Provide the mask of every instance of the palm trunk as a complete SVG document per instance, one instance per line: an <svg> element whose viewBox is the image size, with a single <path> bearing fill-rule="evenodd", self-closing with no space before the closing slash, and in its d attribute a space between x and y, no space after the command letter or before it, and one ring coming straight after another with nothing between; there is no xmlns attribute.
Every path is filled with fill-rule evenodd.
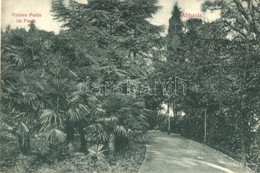
<svg viewBox="0 0 260 173"><path fill-rule="evenodd" d="M23 155L28 155L30 151L30 140L29 136L24 136L26 137L20 136L18 136L18 140L20 151L21 151Z"/></svg>
<svg viewBox="0 0 260 173"><path fill-rule="evenodd" d="M86 144L87 144L86 139L84 133L81 132L80 135L80 140L81 146L80 144L81 148L80 146L80 151L85 153L86 151L87 153L87 149Z"/></svg>
<svg viewBox="0 0 260 173"><path fill-rule="evenodd" d="M73 126L71 122L67 122L65 131L66 135L66 138L67 144L72 143L74 140L74 130Z"/></svg>
<svg viewBox="0 0 260 173"><path fill-rule="evenodd" d="M52 162L53 164L57 164L58 162L58 145L53 144L49 144L50 156L51 156Z"/></svg>
<svg viewBox="0 0 260 173"><path fill-rule="evenodd" d="M112 158L114 157L115 145L115 139L114 135L111 135L108 143L109 153L109 157Z"/></svg>

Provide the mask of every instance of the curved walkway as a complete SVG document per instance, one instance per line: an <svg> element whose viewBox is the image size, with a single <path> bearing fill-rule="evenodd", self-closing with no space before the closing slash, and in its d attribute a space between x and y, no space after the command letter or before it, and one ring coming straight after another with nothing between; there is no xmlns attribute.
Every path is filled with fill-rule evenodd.
<svg viewBox="0 0 260 173"><path fill-rule="evenodd" d="M168 135L165 133L157 131L149 131L145 136L147 143L147 148L146 157L144 162L139 172L142 173L253 173L253 171L240 164L236 161L229 157L203 144L196 142L175 134Z"/></svg>

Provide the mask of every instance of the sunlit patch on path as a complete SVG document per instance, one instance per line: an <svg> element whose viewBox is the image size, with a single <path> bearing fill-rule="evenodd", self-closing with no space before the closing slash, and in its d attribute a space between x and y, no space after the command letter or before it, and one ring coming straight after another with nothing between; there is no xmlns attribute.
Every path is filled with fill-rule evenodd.
<svg viewBox="0 0 260 173"><path fill-rule="evenodd" d="M218 165L203 161L199 160L192 159L186 158L185 158L183 160L191 162L189 163L193 163L193 164L197 162L210 166L210 167L218 169L225 172L226 173L236 173L228 169Z"/></svg>

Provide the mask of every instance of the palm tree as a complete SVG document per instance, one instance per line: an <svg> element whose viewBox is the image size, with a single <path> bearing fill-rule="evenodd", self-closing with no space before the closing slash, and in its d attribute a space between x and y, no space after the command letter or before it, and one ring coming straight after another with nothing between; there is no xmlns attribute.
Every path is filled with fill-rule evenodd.
<svg viewBox="0 0 260 173"><path fill-rule="evenodd" d="M73 142L73 136L76 131L81 135L82 150L86 150L86 142L83 128L85 123L89 121L88 118L91 108L95 106L95 100L92 96L82 92L78 88L78 77L72 68L77 69L72 64L72 59L75 58L75 49L68 46L68 42L60 37L48 32L37 30L27 32L25 29L18 29L14 30L7 30L2 37L2 76L1 98L4 117L4 121L9 121L12 125L17 127L17 134L19 137L19 141L23 141L20 148L29 147L29 136L39 131L48 131L51 135L57 130L64 131L68 143ZM58 136L53 134L51 140ZM22 149L22 152L26 151L29 149Z"/></svg>
<svg viewBox="0 0 260 173"><path fill-rule="evenodd" d="M129 145L129 141L135 136L141 133L148 125L143 114L144 112L144 104L143 100L135 98L131 96L116 95L112 95L105 98L100 108L97 113L95 123L87 127L86 129L89 137L95 140L99 144L104 144L104 147L109 149L111 151L119 151L123 149Z"/></svg>
<svg viewBox="0 0 260 173"><path fill-rule="evenodd" d="M36 51L38 47L36 46L41 46L40 42L35 46L36 39L31 35L23 29L16 29L14 30L8 30L4 33L2 33L2 45L1 49L2 53L2 59L1 98L2 107L1 111L3 115L3 120L12 126L16 127L16 133L18 137L18 140L21 151L24 154L28 154L30 147L30 138L29 138L33 131L28 130L31 128L37 128L38 125L37 120L37 115L39 110L43 108L44 104L40 98L39 91L38 89L42 87L40 78L41 72L38 67L38 65L42 60L33 61L38 57L40 51ZM44 32L40 34L49 34Z"/></svg>

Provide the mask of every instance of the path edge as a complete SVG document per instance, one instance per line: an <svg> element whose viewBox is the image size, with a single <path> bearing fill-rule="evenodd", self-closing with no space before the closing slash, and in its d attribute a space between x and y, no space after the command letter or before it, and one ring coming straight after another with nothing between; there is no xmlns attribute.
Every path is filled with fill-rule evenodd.
<svg viewBox="0 0 260 173"><path fill-rule="evenodd" d="M245 165L241 162L232 157L227 154L212 147L206 143L200 142L195 140L191 138L189 138L185 136L180 135L180 136L185 138L189 140L199 144L202 145L203 145L207 148L213 151L222 155L223 155L228 158L234 162L235 162L240 166L245 167L247 171L246 173L249 173L248 170L254 173L258 173L256 172L248 166Z"/></svg>
<svg viewBox="0 0 260 173"><path fill-rule="evenodd" d="M144 160L143 160L138 172L139 173L141 173L141 168L142 170L143 165L147 158L147 142L144 137L144 135L142 135L142 138L145 144L145 155Z"/></svg>

